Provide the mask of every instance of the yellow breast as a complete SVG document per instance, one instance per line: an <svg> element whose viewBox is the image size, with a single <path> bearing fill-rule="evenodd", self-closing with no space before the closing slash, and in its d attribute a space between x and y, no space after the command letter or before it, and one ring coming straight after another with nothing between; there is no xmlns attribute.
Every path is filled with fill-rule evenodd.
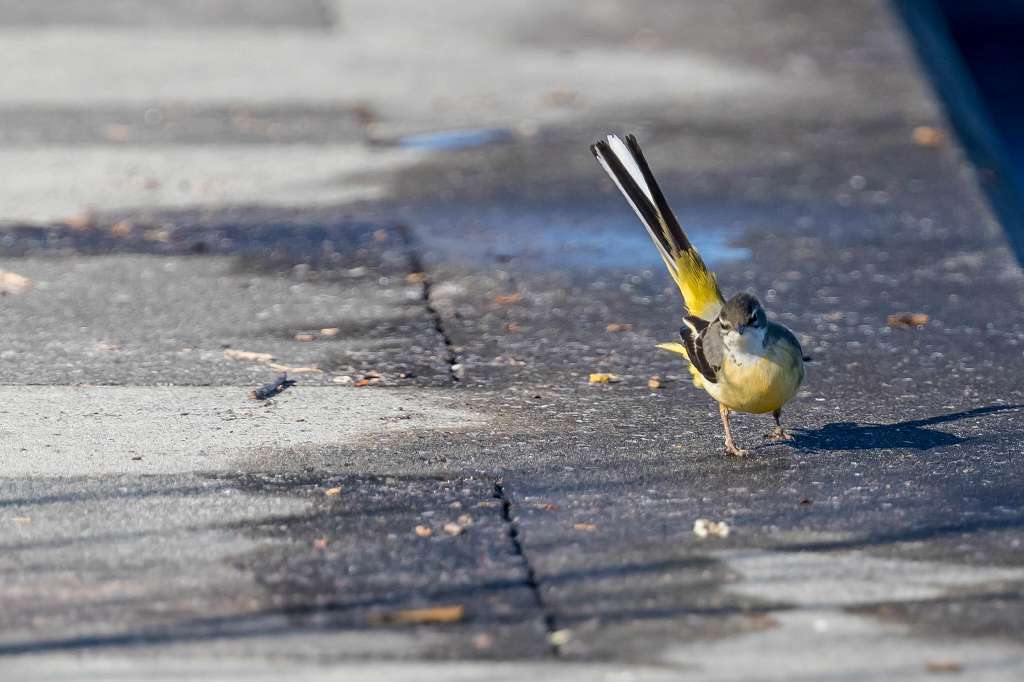
<svg viewBox="0 0 1024 682"><path fill-rule="evenodd" d="M746 356L743 362L735 363L726 358L716 384L705 382L704 388L714 398L732 410L757 414L771 412L780 408L795 395L804 377L802 358L793 358L789 352L777 352L759 356Z"/></svg>

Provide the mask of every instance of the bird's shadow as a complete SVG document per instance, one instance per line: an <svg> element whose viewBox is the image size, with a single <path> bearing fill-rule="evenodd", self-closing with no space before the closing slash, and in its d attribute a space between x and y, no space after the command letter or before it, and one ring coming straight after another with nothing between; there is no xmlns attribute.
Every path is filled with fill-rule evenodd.
<svg viewBox="0 0 1024 682"><path fill-rule="evenodd" d="M823 451L885 449L900 448L916 450L924 450L966 442L967 439L942 431L926 428L930 426L993 413L1020 410L1024 405L995 405L921 419L904 421L891 424L860 424L853 422L834 422L812 430L794 430L795 440L791 444L798 449Z"/></svg>

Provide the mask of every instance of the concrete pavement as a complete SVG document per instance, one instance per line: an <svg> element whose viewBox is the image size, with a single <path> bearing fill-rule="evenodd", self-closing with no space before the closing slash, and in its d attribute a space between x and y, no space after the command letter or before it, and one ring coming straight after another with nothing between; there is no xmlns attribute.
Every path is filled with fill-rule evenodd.
<svg viewBox="0 0 1024 682"><path fill-rule="evenodd" d="M976 679L1017 679L1024 664L1021 554L1020 359L1024 281L954 144L916 145L914 127L943 125L893 18L882 3L652 3L639 12L622 3L525 3L471 10L460 3L337 4L299 3L282 15L260 2L182 3L173 21L134 6L93 13L72 1L63 11L11 14L3 39L20 61L0 90L8 167L23 169L0 189L3 266L32 279L33 287L4 299L2 475L0 670L15 679L303 678L474 679L546 674L568 679L922 679L953 670ZM722 458L717 413L675 360L652 347L676 334L677 299L640 227L590 158L585 145L606 129L637 130L681 218L729 291L749 288L799 334L813 360L807 384L785 418L799 436L794 446L758 446L748 461ZM288 367L300 384L264 406L245 395ZM728 539L696 538L692 523L702 517L730 523ZM429 137L404 145L402 135L456 130L467 125L501 134ZM885 318L904 311L930 315L923 329L892 328ZM740 418L740 440L753 445L768 427L765 418ZM588 386L591 371L615 371L622 384Z"/></svg>

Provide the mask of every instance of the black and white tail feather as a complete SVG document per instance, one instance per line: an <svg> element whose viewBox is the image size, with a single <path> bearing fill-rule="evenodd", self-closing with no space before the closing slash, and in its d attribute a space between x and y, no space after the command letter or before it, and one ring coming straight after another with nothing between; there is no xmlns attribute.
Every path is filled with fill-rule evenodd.
<svg viewBox="0 0 1024 682"><path fill-rule="evenodd" d="M682 252L693 248L658 185L634 135L628 134L625 142L617 135L609 134L606 141L599 141L590 147L592 152L633 208L651 237L670 272L675 276L677 269L676 258Z"/></svg>
<svg viewBox="0 0 1024 682"><path fill-rule="evenodd" d="M721 308L723 301L714 276L707 268L686 235L668 203L634 135L627 135L624 142L618 135L611 134L591 146L593 154L634 210L654 243L671 276L679 288L688 312L705 320L712 320Z"/></svg>

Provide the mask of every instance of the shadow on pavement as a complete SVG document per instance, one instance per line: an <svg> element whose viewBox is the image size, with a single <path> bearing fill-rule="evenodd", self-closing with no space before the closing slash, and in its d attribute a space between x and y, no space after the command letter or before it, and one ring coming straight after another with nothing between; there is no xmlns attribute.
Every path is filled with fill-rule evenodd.
<svg viewBox="0 0 1024 682"><path fill-rule="evenodd" d="M887 424L859 424L852 422L834 422L815 430L799 431L794 446L802 450L824 450L828 451L903 448L922 450L962 443L968 440L949 433L933 430L925 427L998 412L1020 410L1024 405L995 405L921 419Z"/></svg>

